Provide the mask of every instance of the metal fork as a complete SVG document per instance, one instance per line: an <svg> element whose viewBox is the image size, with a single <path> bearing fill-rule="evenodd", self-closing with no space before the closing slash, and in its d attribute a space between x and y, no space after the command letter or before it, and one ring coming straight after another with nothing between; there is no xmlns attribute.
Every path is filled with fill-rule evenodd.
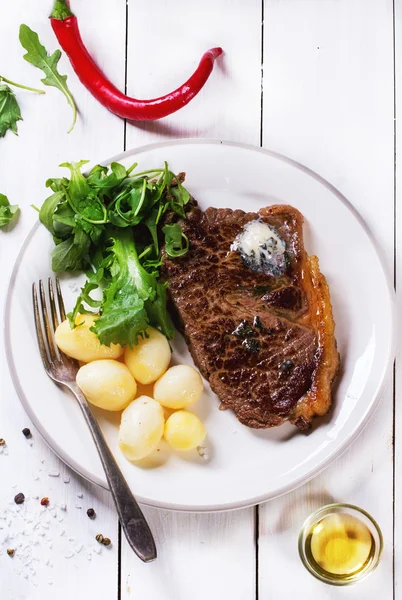
<svg viewBox="0 0 402 600"><path fill-rule="evenodd" d="M49 377L58 384L67 387L77 399L91 433L99 454L115 504L122 528L131 547L140 559L145 562L152 562L157 556L155 544L151 531L143 514L116 462L93 415L86 399L76 383L76 375L79 368L78 362L68 357L57 348L54 339L54 333L60 321L64 321L66 317L64 304L59 281L56 277L56 292L58 311L52 281L50 277L48 281L49 303L51 315L51 323L49 319L43 280L39 280L40 307L38 300L37 288L35 282L32 287L32 292L35 324L39 348L45 370Z"/></svg>

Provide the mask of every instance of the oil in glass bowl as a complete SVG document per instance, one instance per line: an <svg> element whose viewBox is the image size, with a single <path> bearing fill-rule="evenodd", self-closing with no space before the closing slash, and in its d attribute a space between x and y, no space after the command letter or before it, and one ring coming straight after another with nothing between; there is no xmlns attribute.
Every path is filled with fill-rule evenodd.
<svg viewBox="0 0 402 600"><path fill-rule="evenodd" d="M378 564L382 548L382 537L381 532L377 524L368 513L357 507L345 504L333 504L322 508L308 518L303 527L299 537L299 552L303 563L312 574L324 582L336 585L347 585L360 580L373 570Z"/></svg>

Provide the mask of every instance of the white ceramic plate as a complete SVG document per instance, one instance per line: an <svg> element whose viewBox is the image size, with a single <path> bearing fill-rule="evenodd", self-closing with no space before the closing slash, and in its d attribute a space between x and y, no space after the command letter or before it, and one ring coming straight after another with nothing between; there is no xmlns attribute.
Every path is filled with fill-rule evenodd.
<svg viewBox="0 0 402 600"><path fill-rule="evenodd" d="M333 411L306 436L290 425L266 431L255 431L240 425L230 411L219 412L217 398L205 384L205 393L195 410L206 424L210 461L205 461L195 453L176 454L167 450L162 442L161 449L146 465L138 466L127 461L118 450L117 439L119 415L96 411L105 436L131 488L141 502L153 506L181 510L208 511L230 509L258 503L293 489L315 475L339 455L364 427L379 401L385 378L393 357L394 302L393 293L374 242L360 217L342 195L320 177L298 164L274 153L240 145L208 141L181 140L142 148L113 158L128 165L135 161L144 169L161 166L166 159L173 171L187 171L186 186L202 206L241 208L247 211L257 211L260 207L274 203L289 203L304 213L306 247L309 253L316 253L330 286L336 324L336 334L342 361L342 372L336 389ZM13 379L24 407L47 442L62 459L84 477L102 486L106 484L100 461L79 409L73 398L55 385L45 374L37 348L31 306L31 283L50 275L51 235L41 226L35 226L24 244L13 273L8 295L6 313L6 350ZM192 362L183 340L177 339L174 345L174 362ZM62 282L68 309L73 305L77 280L65 278Z"/></svg>

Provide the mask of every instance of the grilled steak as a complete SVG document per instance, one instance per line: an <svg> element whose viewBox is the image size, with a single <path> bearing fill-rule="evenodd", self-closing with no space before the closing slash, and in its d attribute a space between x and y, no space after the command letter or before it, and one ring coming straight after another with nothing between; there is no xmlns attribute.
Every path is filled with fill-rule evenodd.
<svg viewBox="0 0 402 600"><path fill-rule="evenodd" d="M221 408L231 408L241 423L254 428L266 428L279 425L288 420L303 430L309 428L313 416L326 414L331 405L331 386L339 367L329 292L324 276L320 273L317 257L308 257L303 244L303 217L294 207L277 205L261 209L258 214L237 210L209 208L204 212L195 204L180 225L190 241L190 252L178 259L164 258L164 273L179 328L184 335L195 363L221 401Z"/></svg>

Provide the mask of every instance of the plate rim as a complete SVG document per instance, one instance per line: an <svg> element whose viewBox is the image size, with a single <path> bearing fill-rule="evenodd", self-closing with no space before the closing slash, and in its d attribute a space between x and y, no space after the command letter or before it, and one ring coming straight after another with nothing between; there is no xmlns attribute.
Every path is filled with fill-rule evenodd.
<svg viewBox="0 0 402 600"><path fill-rule="evenodd" d="M396 353L396 294L382 248L365 219L349 200L332 184L307 166L278 152L249 144L210 138L179 138L144 145L121 152L106 160L100 161L100 164L107 165L125 158L165 147L184 145L208 145L234 147L262 154L281 161L300 170L314 179L330 191L349 209L365 232L376 253L383 271L387 290L390 310L391 330L388 354L371 404L354 429L339 448L333 451L323 462L318 464L307 473L295 478L292 483L283 484L275 493L270 492L256 496L245 501L228 502L214 505L194 505L188 506L167 502L151 501L136 495L137 500L143 505L172 511L192 513L226 512L254 506L281 496L300 487L328 468L336 459L340 457L361 434L373 416L379 405L387 385L387 381ZM7 289L3 325L3 334L6 352L6 359L13 384L23 407L48 447L71 469L88 481L104 489L109 490L104 481L84 468L69 457L59 446L57 442L42 426L31 407L23 391L14 362L11 342L10 321L11 301L14 284L26 249L41 223L37 221L30 230L25 238L17 255Z"/></svg>

